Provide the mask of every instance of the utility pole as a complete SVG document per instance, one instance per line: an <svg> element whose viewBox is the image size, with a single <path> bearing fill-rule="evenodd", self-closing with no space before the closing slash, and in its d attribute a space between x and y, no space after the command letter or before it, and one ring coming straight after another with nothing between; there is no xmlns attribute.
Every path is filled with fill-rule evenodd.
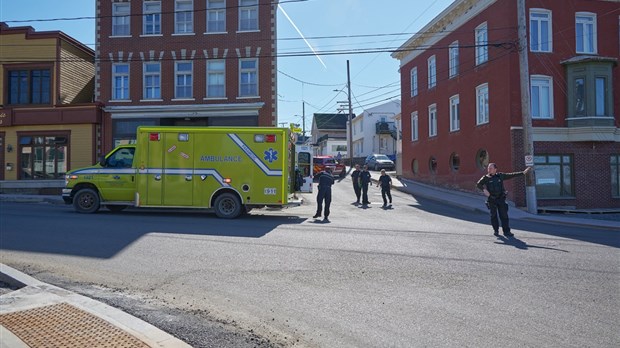
<svg viewBox="0 0 620 348"><path fill-rule="evenodd" d="M304 138L304 143L306 139L305 138L305 101L302 101L302 135Z"/></svg>
<svg viewBox="0 0 620 348"><path fill-rule="evenodd" d="M347 77L348 99L348 105L349 111L348 115L347 134L347 151L350 163L348 164L353 168L353 159L352 136L352 112L351 93L350 70L349 64L349 60L347 60Z"/></svg>
<svg viewBox="0 0 620 348"><path fill-rule="evenodd" d="M286 126L287 122L280 122L278 123L282 126L280 127L286 127L285 124Z"/></svg>
<svg viewBox="0 0 620 348"><path fill-rule="evenodd" d="M522 111L523 137L524 154L526 157L526 166L529 158L531 166L533 163L534 147L532 135L532 121L530 113L531 98L530 94L528 48L526 25L526 13L525 0L517 0L518 13L518 29L519 43L518 47L519 51L520 75L521 107ZM537 205L535 179L535 174L533 170L525 177L526 185L526 197L527 211L533 214L537 214Z"/></svg>

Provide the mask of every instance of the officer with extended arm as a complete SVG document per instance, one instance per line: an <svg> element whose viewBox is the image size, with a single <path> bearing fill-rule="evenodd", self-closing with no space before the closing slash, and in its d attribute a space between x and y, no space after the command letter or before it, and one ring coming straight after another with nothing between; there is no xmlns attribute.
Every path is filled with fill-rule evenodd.
<svg viewBox="0 0 620 348"><path fill-rule="evenodd" d="M523 172L505 173L501 173L497 171L497 167L495 163L489 163L487 167L487 174L482 177L477 183L477 188L482 190L487 199L486 204L489 209L491 222L495 236L499 236L499 220L501 220L502 229L504 236L509 237L515 236L510 231L508 212L508 205L506 202L506 193L503 182L510 179L527 174L531 169L531 167L526 168Z"/></svg>

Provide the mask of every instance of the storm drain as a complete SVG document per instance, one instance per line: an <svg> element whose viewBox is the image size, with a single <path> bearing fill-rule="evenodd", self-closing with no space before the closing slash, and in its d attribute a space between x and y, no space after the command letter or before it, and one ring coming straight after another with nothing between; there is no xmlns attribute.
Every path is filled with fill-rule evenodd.
<svg viewBox="0 0 620 348"><path fill-rule="evenodd" d="M8 313L0 315L0 324L17 336L31 348L56 347L131 348L138 347L149 347L148 345L128 333L85 311L65 303L61 303L18 312Z"/></svg>

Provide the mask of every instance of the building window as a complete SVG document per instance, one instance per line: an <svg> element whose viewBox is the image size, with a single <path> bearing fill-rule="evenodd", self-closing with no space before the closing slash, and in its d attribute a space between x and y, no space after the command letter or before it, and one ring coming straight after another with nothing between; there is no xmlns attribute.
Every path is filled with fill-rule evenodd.
<svg viewBox="0 0 620 348"><path fill-rule="evenodd" d="M193 33L193 0L175 0L175 33L180 34Z"/></svg>
<svg viewBox="0 0 620 348"><path fill-rule="evenodd" d="M479 65L488 61L488 37L487 24L486 22L478 26L475 30L475 43L476 47L475 52L476 65Z"/></svg>
<svg viewBox="0 0 620 348"><path fill-rule="evenodd" d="M243 97L254 96L258 96L258 59L241 59L239 65L240 63L239 90L239 96Z"/></svg>
<svg viewBox="0 0 620 348"><path fill-rule="evenodd" d="M450 98L450 131L458 131L460 128L460 104L459 95L456 95Z"/></svg>
<svg viewBox="0 0 620 348"><path fill-rule="evenodd" d="M251 31L258 30L258 0L239 0L239 31Z"/></svg>
<svg viewBox="0 0 620 348"><path fill-rule="evenodd" d="M225 60L208 60L207 63L207 98L218 98L225 97Z"/></svg>
<svg viewBox="0 0 620 348"><path fill-rule="evenodd" d="M574 196L572 175L573 171L572 157L565 155L540 155L534 157L534 161L536 168L536 190L538 198L562 198Z"/></svg>
<svg viewBox="0 0 620 348"><path fill-rule="evenodd" d="M63 179L67 169L68 139L68 134L57 135L20 135L18 140L20 145L20 179Z"/></svg>
<svg viewBox="0 0 620 348"><path fill-rule="evenodd" d="M418 174L419 172L419 164L417 159L413 159L412 162L412 170L413 174Z"/></svg>
<svg viewBox="0 0 620 348"><path fill-rule="evenodd" d="M612 196L617 198L620 197L620 155L612 155L610 159L611 169L611 178L612 192Z"/></svg>
<svg viewBox="0 0 620 348"><path fill-rule="evenodd" d="M161 1L145 1L143 6L143 35L156 35L161 34Z"/></svg>
<svg viewBox="0 0 620 348"><path fill-rule="evenodd" d="M411 141L417 141L418 139L418 128L419 130L418 123L418 112L416 111L411 114Z"/></svg>
<svg viewBox="0 0 620 348"><path fill-rule="evenodd" d="M112 36L130 36L130 3L112 3Z"/></svg>
<svg viewBox="0 0 620 348"><path fill-rule="evenodd" d="M8 105L27 104L51 104L51 71L48 69L34 69L32 70L10 70L8 73Z"/></svg>
<svg viewBox="0 0 620 348"><path fill-rule="evenodd" d="M143 64L143 71L144 99L161 99L161 64L158 62L149 62Z"/></svg>
<svg viewBox="0 0 620 348"><path fill-rule="evenodd" d="M430 89L436 86L436 59L434 54L433 56L429 57L427 61L428 65L428 89Z"/></svg>
<svg viewBox="0 0 620 348"><path fill-rule="evenodd" d="M551 11L540 9L530 9L530 50L533 52L552 52L552 36L551 34L552 30Z"/></svg>
<svg viewBox="0 0 620 348"><path fill-rule="evenodd" d="M460 158L458 154L456 153L452 153L450 157L450 166L452 171L457 172L458 172L460 165Z"/></svg>
<svg viewBox="0 0 620 348"><path fill-rule="evenodd" d="M207 0L207 33L220 33L226 31L226 23L225 19L226 15L226 5L225 0Z"/></svg>
<svg viewBox="0 0 620 348"><path fill-rule="evenodd" d="M411 97L414 97L418 95L418 80L417 67L414 67L411 71Z"/></svg>
<svg viewBox="0 0 620 348"><path fill-rule="evenodd" d="M429 125L429 137L433 137L437 135L437 109L436 104L431 104L428 109Z"/></svg>
<svg viewBox="0 0 620 348"><path fill-rule="evenodd" d="M531 92L531 114L533 119L553 119L553 104L552 81L552 77L533 75L530 82Z"/></svg>
<svg viewBox="0 0 620 348"><path fill-rule="evenodd" d="M129 100L129 86L130 82L129 71L129 64L125 63L117 63L112 65L113 72L112 77L113 83L112 100Z"/></svg>
<svg viewBox="0 0 620 348"><path fill-rule="evenodd" d="M489 155L486 149L479 149L476 155L476 164L478 168L485 171L489 163Z"/></svg>
<svg viewBox="0 0 620 348"><path fill-rule="evenodd" d="M477 117L476 120L476 124L479 125L489 123L489 97L488 84L484 84L476 87L476 94L477 98L476 103L476 113Z"/></svg>
<svg viewBox="0 0 620 348"><path fill-rule="evenodd" d="M586 59L574 64L570 63L566 64L567 70L567 87L566 94L568 101L567 105L568 127L599 126L614 126L613 114L614 110L613 71L617 61L613 58L597 57L590 59Z"/></svg>
<svg viewBox="0 0 620 348"><path fill-rule="evenodd" d="M437 172L437 161L435 157L431 156L429 159L429 170L431 174L436 174Z"/></svg>
<svg viewBox="0 0 620 348"><path fill-rule="evenodd" d="M175 99L188 99L192 98L193 94L192 88L193 62L184 61L180 62L175 62Z"/></svg>
<svg viewBox="0 0 620 348"><path fill-rule="evenodd" d="M585 78L576 78L574 85L575 96L574 98L575 102L575 106L574 108L576 116L585 116L586 105L585 86Z"/></svg>
<svg viewBox="0 0 620 348"><path fill-rule="evenodd" d="M597 36L596 14L583 12L578 12L576 15L575 30L576 28L576 52L586 54L595 54L597 51Z"/></svg>
<svg viewBox="0 0 620 348"><path fill-rule="evenodd" d="M457 76L459 73L459 45L458 41L454 41L449 47L449 77L451 78Z"/></svg>
<svg viewBox="0 0 620 348"><path fill-rule="evenodd" d="M604 116L609 114L606 111L606 107L607 103L606 98L607 92L606 85L607 85L605 77L595 77L595 116Z"/></svg>

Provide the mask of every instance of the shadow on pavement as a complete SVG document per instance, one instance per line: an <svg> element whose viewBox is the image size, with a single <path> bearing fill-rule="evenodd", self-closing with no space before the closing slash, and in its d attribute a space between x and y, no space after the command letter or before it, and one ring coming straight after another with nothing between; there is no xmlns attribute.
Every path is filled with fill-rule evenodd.
<svg viewBox="0 0 620 348"><path fill-rule="evenodd" d="M267 215L260 215L260 211L232 220L219 219L213 214L195 211L147 210L128 210L121 213L113 213L104 209L95 214L80 214L75 212L68 206L43 204L36 207L38 215L36 219L32 218L31 204L25 205L19 204L9 205L3 204L0 225L1 237L0 250L8 250L70 255L98 258L111 258L128 246L145 236L151 234L163 234L167 237L182 238L194 238L191 236L205 236L251 238L261 238L282 225L293 225L303 223L307 218L294 215Z"/></svg>
<svg viewBox="0 0 620 348"><path fill-rule="evenodd" d="M603 228L578 226L567 223L549 223L538 220L533 221L514 219L510 218L510 225L511 228L556 237L566 238L608 246L620 248L620 234L618 231L606 230ZM418 205L410 204L409 206L422 210L426 212L466 221L489 225L489 234L493 233L490 224L489 215L481 212L471 210L467 210L452 206L430 199L413 196L418 201ZM535 247L526 244L522 246L515 241L513 246L519 248L527 247L531 248ZM510 210L515 209L512 206L509 211L509 218L510 216Z"/></svg>

